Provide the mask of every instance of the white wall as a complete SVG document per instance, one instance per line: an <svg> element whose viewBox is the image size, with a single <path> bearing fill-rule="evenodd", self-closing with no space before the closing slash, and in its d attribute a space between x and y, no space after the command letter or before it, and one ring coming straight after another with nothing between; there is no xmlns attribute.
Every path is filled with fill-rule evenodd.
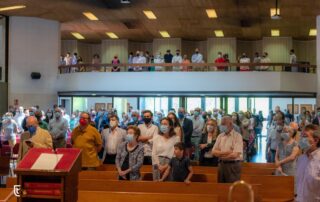
<svg viewBox="0 0 320 202"><path fill-rule="evenodd" d="M306 61L311 63L309 64L315 65L316 63L316 40L305 41L301 41L293 40L293 47L297 56L297 61Z"/></svg>
<svg viewBox="0 0 320 202"><path fill-rule="evenodd" d="M117 72L113 73L107 72L90 72L85 73L62 74L58 76L57 83L58 91L62 92L67 91L85 91L134 92L224 92L277 92L281 91L286 92L307 92L316 93L316 74L306 74L286 72L213 72L137 72L133 73L127 72ZM86 85L81 85L85 81L96 81L86 83ZM173 81L171 82L163 82L165 81ZM172 84L174 81L174 87Z"/></svg>
<svg viewBox="0 0 320 202"><path fill-rule="evenodd" d="M292 48L292 38L290 37L264 37L262 41L262 45L263 49L264 52L268 52L271 62L288 63L290 58L289 53L289 52Z"/></svg>
<svg viewBox="0 0 320 202"><path fill-rule="evenodd" d="M1 18L3 19L0 19L0 67L3 67L0 70L1 71L0 74L2 74L2 77L0 78L0 82L4 82L5 80L5 62L6 64L5 57L5 52L6 46L5 48L6 31L6 22L5 24L6 19L5 18Z"/></svg>
<svg viewBox="0 0 320 202"><path fill-rule="evenodd" d="M37 105L44 109L50 107L57 102L57 95L56 86L60 48L60 26L59 22L30 17L10 17L9 22L9 77L8 82L9 104L13 104L14 99L19 99L19 104L27 107ZM40 80L32 80L30 76L31 72L40 72L42 76Z"/></svg>

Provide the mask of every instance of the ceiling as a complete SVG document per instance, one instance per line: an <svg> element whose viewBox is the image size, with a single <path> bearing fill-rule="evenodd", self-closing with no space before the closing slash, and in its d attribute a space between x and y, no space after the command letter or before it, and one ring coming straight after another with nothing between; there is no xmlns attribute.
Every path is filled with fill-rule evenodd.
<svg viewBox="0 0 320 202"><path fill-rule="evenodd" d="M87 42L98 42L103 39L109 39L104 32L113 32L121 38L134 41L147 42L152 41L153 38L162 38L158 31L163 30L168 31L171 37L180 38L187 40L204 40L214 36L214 30L218 29L223 31L225 37L235 37L245 40L256 40L266 36L270 36L271 29L279 29L281 36L290 36L296 39L315 39L315 37L308 37L309 30L316 27L316 16L320 14L320 0L279 0L282 19L278 20L272 20L270 16L270 8L275 7L275 0L131 0L131 4L127 5L121 5L119 0L0 0L0 7L22 4L28 6L24 9L1 12L0 14L11 16L30 16L61 21L61 29L62 39L75 39L69 32L79 32L85 37ZM218 18L214 19L208 19L205 9L213 8L217 11ZM99 21L91 21L81 14L85 11L89 11L95 14L99 19ZM143 14L142 10L152 10L157 17L157 20L150 20Z"/></svg>

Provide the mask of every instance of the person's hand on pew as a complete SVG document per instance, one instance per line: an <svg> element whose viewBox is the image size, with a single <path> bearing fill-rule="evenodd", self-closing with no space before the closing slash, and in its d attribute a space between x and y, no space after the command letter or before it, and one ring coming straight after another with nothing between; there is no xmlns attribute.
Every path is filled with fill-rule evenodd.
<svg viewBox="0 0 320 202"><path fill-rule="evenodd" d="M200 144L199 146L201 150L202 150L207 147L207 144Z"/></svg>
<svg viewBox="0 0 320 202"><path fill-rule="evenodd" d="M159 168L158 168L161 174L165 172L167 170L168 166L169 165L159 165Z"/></svg>
<svg viewBox="0 0 320 202"><path fill-rule="evenodd" d="M184 183L188 185L191 184L191 181L187 179L183 182L186 182Z"/></svg>

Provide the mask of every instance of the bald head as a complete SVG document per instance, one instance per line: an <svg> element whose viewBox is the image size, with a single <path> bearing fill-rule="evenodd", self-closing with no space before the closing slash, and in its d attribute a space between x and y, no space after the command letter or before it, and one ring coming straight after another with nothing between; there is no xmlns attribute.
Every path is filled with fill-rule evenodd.
<svg viewBox="0 0 320 202"><path fill-rule="evenodd" d="M222 125L226 126L228 130L227 131L228 134L233 128L233 121L231 116L224 116L221 121L221 125Z"/></svg>
<svg viewBox="0 0 320 202"><path fill-rule="evenodd" d="M27 128L29 126L38 126L38 121L36 117L34 116L29 116L26 121Z"/></svg>

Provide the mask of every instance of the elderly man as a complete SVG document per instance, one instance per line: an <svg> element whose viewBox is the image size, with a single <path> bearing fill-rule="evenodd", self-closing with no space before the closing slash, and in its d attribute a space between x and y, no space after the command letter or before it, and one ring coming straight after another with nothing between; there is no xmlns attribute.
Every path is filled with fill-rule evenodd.
<svg viewBox="0 0 320 202"><path fill-rule="evenodd" d="M15 117L14 115L14 119L18 125L19 129L22 130L22 123L25 117L24 110L24 109L21 105L16 112Z"/></svg>
<svg viewBox="0 0 320 202"><path fill-rule="evenodd" d="M296 178L297 195L296 202L313 202L320 201L320 141L320 130L318 126L314 125L307 125L304 130L302 137L299 142L299 148L303 151L303 155L300 156L297 161Z"/></svg>
<svg viewBox="0 0 320 202"><path fill-rule="evenodd" d="M80 116L79 125L72 131L71 142L74 148L77 148L82 149L82 169L85 170L96 170L97 167L100 166L100 162L98 158L98 152L101 150L102 146L102 140L101 136L96 128L90 125L90 117L89 113L83 112L82 112Z"/></svg>
<svg viewBox="0 0 320 202"><path fill-rule="evenodd" d="M55 108L54 117L54 118L50 120L48 128L48 130L50 133L52 137L53 143L54 148L65 148L66 146L66 137L67 131L69 127L67 120L62 117L63 116L60 108Z"/></svg>
<svg viewBox="0 0 320 202"><path fill-rule="evenodd" d="M22 159L29 149L30 148L53 148L52 140L51 136L48 131L43 129L39 127L38 119L34 116L29 116L26 121L26 126L28 129L28 131L23 133L21 136L21 138L20 142L22 142L19 147L19 153L18 162Z"/></svg>
<svg viewBox="0 0 320 202"><path fill-rule="evenodd" d="M219 157L218 180L219 183L232 183L236 181L240 180L241 172L241 163L243 159L243 143L242 136L233 129L233 122L231 116L226 116L222 118L221 123L220 131L221 133L218 137L214 146L212 152L214 156Z"/></svg>
<svg viewBox="0 0 320 202"><path fill-rule="evenodd" d="M200 151L199 144L202 135L203 129L205 124L203 119L200 115L201 113L201 109L199 108L195 108L194 113L194 114L191 118L193 125L193 131L191 139L191 141L195 148L194 155L194 160L199 160Z"/></svg>

